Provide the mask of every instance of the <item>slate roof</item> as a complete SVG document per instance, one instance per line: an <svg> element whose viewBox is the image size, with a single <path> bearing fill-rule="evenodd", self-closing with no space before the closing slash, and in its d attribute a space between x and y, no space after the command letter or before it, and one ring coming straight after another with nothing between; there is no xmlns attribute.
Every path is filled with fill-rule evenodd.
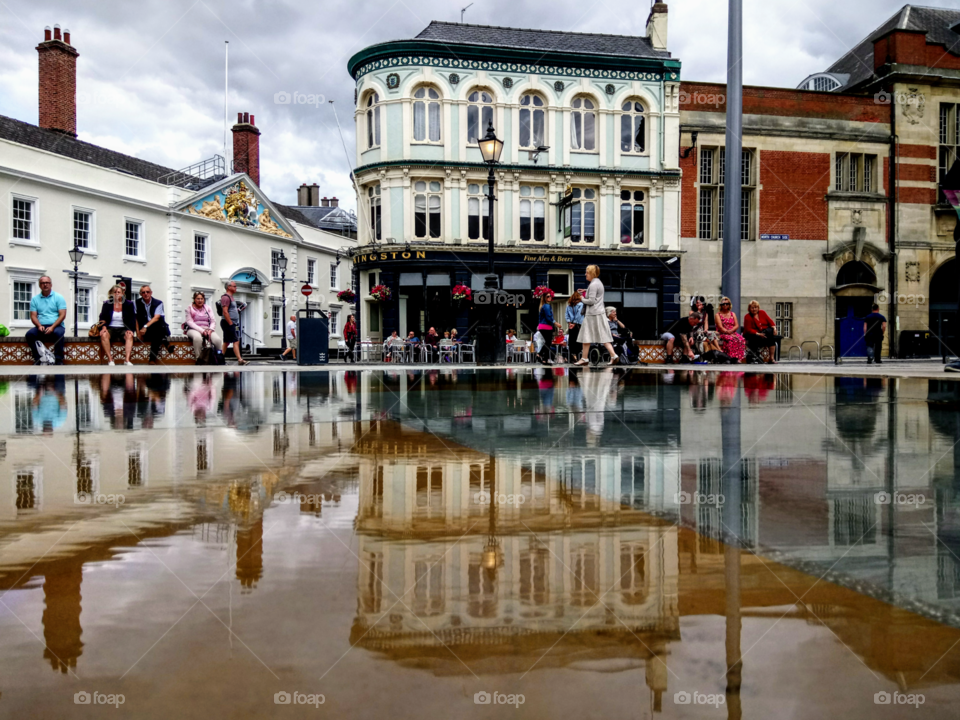
<svg viewBox="0 0 960 720"><path fill-rule="evenodd" d="M176 171L171 169L131 156L88 143L54 131L41 128L35 125L0 115L0 139L6 140L40 149L63 156L102 167L116 170L151 181L156 181L162 176Z"/></svg>
<svg viewBox="0 0 960 720"><path fill-rule="evenodd" d="M671 58L671 52L653 49L648 39L643 37L513 28L433 21L415 38L419 40L436 41L442 43L478 45L580 54L607 55L636 58Z"/></svg>
<svg viewBox="0 0 960 720"><path fill-rule="evenodd" d="M827 71L831 73L850 74L849 78L842 90L856 86L873 77L874 59L873 44L876 39L896 29L927 32L927 42L942 44L952 53L960 55L960 35L951 29L960 22L960 11L911 5L905 5L893 16L830 67Z"/></svg>

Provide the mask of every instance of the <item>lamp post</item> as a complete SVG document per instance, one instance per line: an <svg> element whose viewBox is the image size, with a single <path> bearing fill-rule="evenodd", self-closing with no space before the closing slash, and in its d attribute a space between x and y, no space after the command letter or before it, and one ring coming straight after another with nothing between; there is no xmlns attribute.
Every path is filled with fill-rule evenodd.
<svg viewBox="0 0 960 720"><path fill-rule="evenodd" d="M286 313L285 277L288 260L281 249L278 260L278 266L281 272L282 300L281 338L281 349L285 351L287 347L286 340L286 334L285 329L287 320Z"/></svg>
<svg viewBox="0 0 960 720"><path fill-rule="evenodd" d="M79 248L75 245L68 253L73 266L73 270L72 275L74 287L74 336L78 336L78 301L79 293L78 282L79 272L78 267L82 260L84 254L83 250Z"/></svg>
<svg viewBox="0 0 960 720"><path fill-rule="evenodd" d="M495 166L499 164L504 143L497 138L491 120L488 125L486 134L478 143L482 158L489 168L487 188L488 210L488 266L484 284L484 292L496 295L498 290L498 278L495 273L494 260L494 245L495 235L494 208ZM494 363L498 360L500 335L500 310L495 297L491 297L484 306L483 316L477 326L478 344L478 359L484 362Z"/></svg>

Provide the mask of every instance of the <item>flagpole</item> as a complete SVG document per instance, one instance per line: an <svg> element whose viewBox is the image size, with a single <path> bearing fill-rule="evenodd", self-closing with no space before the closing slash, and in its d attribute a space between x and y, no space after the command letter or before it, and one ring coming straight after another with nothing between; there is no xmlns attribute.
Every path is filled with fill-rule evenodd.
<svg viewBox="0 0 960 720"><path fill-rule="evenodd" d="M731 299L731 309L742 322L740 311L741 299L741 207L742 115L742 0L729 0L726 117L723 242L721 293Z"/></svg>
<svg viewBox="0 0 960 720"><path fill-rule="evenodd" d="M224 161L225 165L225 175L231 175L230 160L228 153L228 131L229 123L228 100L228 63L229 41L225 41L225 73L224 110L223 150Z"/></svg>

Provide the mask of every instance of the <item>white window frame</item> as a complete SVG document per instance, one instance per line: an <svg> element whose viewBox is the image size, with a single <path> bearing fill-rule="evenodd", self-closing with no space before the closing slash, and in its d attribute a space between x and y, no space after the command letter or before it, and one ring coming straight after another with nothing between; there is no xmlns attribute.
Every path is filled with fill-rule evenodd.
<svg viewBox="0 0 960 720"><path fill-rule="evenodd" d="M89 214L90 218L90 224L88 244L88 248L81 248L85 256L97 257L96 211L90 208L73 205L70 220L70 225L71 237L74 242L76 241L75 232L74 217L75 213L80 212Z"/></svg>
<svg viewBox="0 0 960 720"><path fill-rule="evenodd" d="M9 242L11 246L20 245L39 248L40 244L39 203L39 198L18 193L11 193L10 198L10 223L8 227L9 237ZM31 204L30 239L15 238L13 230L14 214L14 202L16 199Z"/></svg>
<svg viewBox="0 0 960 720"><path fill-rule="evenodd" d="M88 322L83 322L78 319L78 330L88 329L99 320L100 302L103 298L98 298L98 292L100 276L83 276L78 279L77 288L90 291L90 312ZM69 324L69 332L72 332L72 315L73 309L71 304L75 302L74 297L66 298L68 306L68 314L64 322L65 327Z"/></svg>
<svg viewBox="0 0 960 720"><path fill-rule="evenodd" d="M837 151L834 155L833 169L834 173L832 188L833 192L868 193L876 193L880 157L875 153L863 153L855 152L845 153ZM851 178L851 166L855 175Z"/></svg>
<svg viewBox="0 0 960 720"><path fill-rule="evenodd" d="M533 184L522 184L517 195L517 207L518 219L523 220L523 203L529 203L530 215L530 236L527 240L522 237L523 230L522 225L518 221L518 240L522 243L537 246L547 246L549 238L547 236L547 220L550 209L549 198L549 187L534 182ZM538 204L542 212L543 226L543 238L536 240L536 214ZM537 187L545 191L543 196L536 196ZM530 195L523 195L524 188L530 190Z"/></svg>
<svg viewBox="0 0 960 720"><path fill-rule="evenodd" d="M193 268L196 270L210 271L212 267L211 256L211 245L209 233L194 231L193 234L194 238L193 247ZM196 244L197 238L204 238L204 258L205 262L202 264L197 264L196 259Z"/></svg>
<svg viewBox="0 0 960 720"><path fill-rule="evenodd" d="M329 309L329 335L332 337L340 337L340 330L339 317L341 313L341 308L332 306Z"/></svg>
<svg viewBox="0 0 960 720"><path fill-rule="evenodd" d="M698 150L697 165L697 237L702 240L718 241L723 239L724 211L725 159L725 146L707 146ZM757 241L759 174L759 151L754 147L742 147L742 154L748 154L750 158L750 165L747 178L741 177L741 241ZM703 151L712 151L712 156L709 181L704 179L703 168ZM743 237L743 202L748 202L747 237ZM704 211L709 204L709 213Z"/></svg>
<svg viewBox="0 0 960 720"><path fill-rule="evenodd" d="M339 282L340 278L339 267L336 262L330 262L330 290L339 290Z"/></svg>
<svg viewBox="0 0 960 720"><path fill-rule="evenodd" d="M28 328L33 327L29 314L25 320L13 320L14 296L14 282L29 283L32 287L31 299L39 293L39 286L38 282L39 278L45 275L45 271L26 268L18 268L8 267L8 291L10 314L8 327L13 328Z"/></svg>
<svg viewBox="0 0 960 720"><path fill-rule="evenodd" d="M125 458L127 463L125 467L127 486L128 491L146 488L149 483L148 461L149 457L146 442L141 441L130 443L126 449ZM130 458L135 455L138 456L140 467L142 481L139 485L131 486L129 475L129 464Z"/></svg>
<svg viewBox="0 0 960 720"><path fill-rule="evenodd" d="M618 138L621 154L638 157L649 155L649 110L645 101L637 97L631 97L621 102L617 124ZM622 142L622 135L624 118L630 118L631 136L635 141L637 117L641 119L643 130L643 149L638 151L634 149L636 143L631 141L631 148L623 151ZM630 110L624 110L623 105L630 105ZM639 111L635 109L638 103L643 110Z"/></svg>
<svg viewBox="0 0 960 720"><path fill-rule="evenodd" d="M545 144L549 136L548 122L548 103L543 96L536 92L531 91L523 93L518 104L518 117L521 134L524 114L528 114L529 126L529 135L530 145L520 145L520 136L518 132L518 146L522 149L535 151L541 144ZM541 143L537 143L534 131L535 125L535 115L538 111L542 115L543 131ZM534 98L539 99L542 104L538 106L534 103ZM524 98L530 98L528 105L523 103Z"/></svg>
<svg viewBox="0 0 960 720"><path fill-rule="evenodd" d="M444 236L444 185L442 181L436 179L422 178L411 183L413 216L413 236L419 240L441 240ZM425 213L425 234L421 236L417 235L416 215L417 211L416 203L419 196L424 197ZM431 198L438 198L440 222L439 234L435 236L431 234ZM431 183L439 184L439 190L431 189ZM419 183L424 183L424 189L420 190L416 188Z"/></svg>
<svg viewBox="0 0 960 720"><path fill-rule="evenodd" d="M598 229L600 218L599 204L600 196L599 188L591 186L575 186L573 190L575 197L571 203L564 208L562 216L561 229L563 240L575 247L599 247L599 241L600 235ZM593 240L586 240L585 226L586 204L593 204ZM577 211L578 219L574 221L574 207L580 207ZM592 197L586 197L587 190L594 193ZM567 234L568 226L571 231ZM583 239L574 240L575 237ZM578 190L579 196L575 195Z"/></svg>
<svg viewBox="0 0 960 720"><path fill-rule="evenodd" d="M600 113L600 105L596 99L589 95L578 95L571 101L570 122L570 134L568 139L569 147L571 152L591 154L599 154L600 140L600 126L602 119ZM586 143L586 122L587 115L593 115L593 147L589 148L585 147ZM581 147L576 147L574 140L577 115L580 115L580 127L582 135ZM586 107L587 102L591 103L592 107ZM573 104L579 101L580 107Z"/></svg>
<svg viewBox="0 0 960 720"><path fill-rule="evenodd" d="M124 231L123 258L124 262L128 261L146 263L146 253L145 248L146 240L145 223L143 220L129 217L124 217ZM138 255L131 255L127 253L127 224L133 224L139 226L138 237Z"/></svg>
<svg viewBox="0 0 960 720"><path fill-rule="evenodd" d="M366 124L367 146L367 150L379 148L381 144L381 106L378 93L374 92L370 92L367 96L364 105L364 116Z"/></svg>
<svg viewBox="0 0 960 720"><path fill-rule="evenodd" d="M378 240L382 239L382 204L381 195L382 189L380 183L369 186L367 190L367 197L369 202L370 212L370 230L371 238Z"/></svg>
<svg viewBox="0 0 960 720"><path fill-rule="evenodd" d="M467 241L487 243L491 226L488 213L489 205L487 191L487 182L468 182L467 191L467 214L466 237ZM470 221L474 214L472 208L476 202L477 231L478 235L475 239L470 237ZM441 226L442 224L442 205L441 207ZM473 190L474 186L478 189Z"/></svg>
<svg viewBox="0 0 960 720"><path fill-rule="evenodd" d="M443 95L437 87L427 84L417 86L411 95L412 100L411 111L411 129L410 140L411 144L443 145ZM416 117L418 104L423 104L424 120L424 139L416 139ZM437 139L431 140L430 104L436 104L438 108L437 117ZM424 89L424 98L417 98L415 94ZM437 94L437 98L431 98L429 94L432 91Z"/></svg>
<svg viewBox="0 0 960 720"><path fill-rule="evenodd" d="M275 253L278 259L281 254L285 254L281 248L271 248L270 269L271 267L271 279L274 281L281 281L281 272L278 264L274 263L274 257ZM278 271L274 274L274 268ZM288 259L288 266L289 264L289 257Z"/></svg>
<svg viewBox="0 0 960 720"><path fill-rule="evenodd" d="M488 115L488 121L495 122L496 102L496 97L491 89L481 86L476 86L467 93L467 121L464 129L467 148L477 146L478 140L485 136L488 123L484 123L484 114ZM470 116L473 112L477 114L477 122L478 138L470 139ZM490 98L489 102L483 102L484 95ZM475 100L470 100L475 95L479 97Z"/></svg>
<svg viewBox="0 0 960 720"><path fill-rule="evenodd" d="M312 286L316 287L317 285L316 269L317 263L317 259L312 257L308 257L306 263L306 282Z"/></svg>
<svg viewBox="0 0 960 720"><path fill-rule="evenodd" d="M270 333L271 337L279 337L283 335L285 331L285 319L283 316L283 306L282 301L276 300L272 300L270 305L271 309L271 313L270 317L271 327ZM274 321L279 318L279 329Z"/></svg>
<svg viewBox="0 0 960 720"><path fill-rule="evenodd" d="M621 187L620 195L617 199L617 233L618 237L617 244L621 246L625 245L631 247L650 247L648 240L647 230L649 213L648 212L649 190L645 188L633 188ZM630 210L629 214L631 227L630 243L623 243L623 212L624 206L629 206ZM640 230L641 242L636 242L637 229L634 224L637 207L642 207L641 211L643 226ZM641 194L642 199L637 199L637 193ZM628 196L624 199L625 192Z"/></svg>

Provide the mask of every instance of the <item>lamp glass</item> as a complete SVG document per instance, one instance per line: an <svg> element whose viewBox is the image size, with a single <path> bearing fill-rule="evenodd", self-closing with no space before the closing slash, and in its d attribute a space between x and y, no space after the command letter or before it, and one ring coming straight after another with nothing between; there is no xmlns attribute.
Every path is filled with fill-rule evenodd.
<svg viewBox="0 0 960 720"><path fill-rule="evenodd" d="M252 292L257 293L261 293L263 285L259 278L255 278L251 283L250 287Z"/></svg>
<svg viewBox="0 0 960 720"><path fill-rule="evenodd" d="M288 260L285 255L281 251L281 254L278 259L278 266L281 271L285 271L287 267Z"/></svg>
<svg viewBox="0 0 960 720"><path fill-rule="evenodd" d="M504 143L497 138L491 122L488 126L486 134L482 139L478 140L478 143L484 163L495 163L499 162Z"/></svg>
<svg viewBox="0 0 960 720"><path fill-rule="evenodd" d="M83 250L75 246L68 252L71 262L75 265L79 265L82 260L84 254Z"/></svg>

